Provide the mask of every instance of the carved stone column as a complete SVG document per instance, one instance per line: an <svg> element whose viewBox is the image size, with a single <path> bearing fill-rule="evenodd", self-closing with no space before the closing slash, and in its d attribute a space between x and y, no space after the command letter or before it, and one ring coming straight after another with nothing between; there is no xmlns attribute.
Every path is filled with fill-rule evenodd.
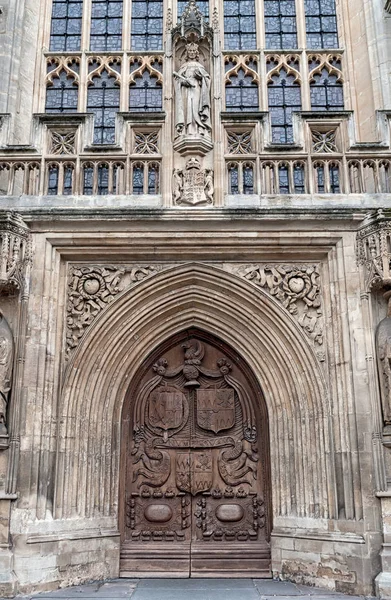
<svg viewBox="0 0 391 600"><path fill-rule="evenodd" d="M21 379L24 357L29 286L32 252L30 231L20 216L13 212L0 212L0 482L0 552L0 595L11 595L14 589L14 579L12 567L12 553L9 532L9 526L12 501L16 499L16 481L19 447ZM11 316L11 325L8 321L9 312Z"/></svg>
<svg viewBox="0 0 391 600"><path fill-rule="evenodd" d="M383 544L381 555L382 570L376 578L376 593L382 598L391 598L391 491L388 484L389 475L386 471L384 452L388 452L391 447L391 211L380 210L365 219L357 235L357 255L361 270L363 293L361 294L364 320L366 324L366 352L368 368L368 375L373 426L373 447L376 495L380 498L381 505ZM377 326L375 335L373 335L374 324L372 297L382 293L388 304L386 315Z"/></svg>

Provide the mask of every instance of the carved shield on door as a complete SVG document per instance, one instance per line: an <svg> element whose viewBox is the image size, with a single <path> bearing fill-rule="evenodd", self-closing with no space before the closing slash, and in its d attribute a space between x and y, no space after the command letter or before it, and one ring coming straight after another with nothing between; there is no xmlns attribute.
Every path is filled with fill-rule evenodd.
<svg viewBox="0 0 391 600"><path fill-rule="evenodd" d="M149 421L152 427L161 429L165 431L171 429L175 429L181 426L184 416L185 398L182 392L174 387L166 386L154 389L149 397L148 404L148 413Z"/></svg>
<svg viewBox="0 0 391 600"><path fill-rule="evenodd" d="M203 429L210 430L215 433L233 427L235 420L235 414L234 389L202 389L197 391L197 423Z"/></svg>
<svg viewBox="0 0 391 600"><path fill-rule="evenodd" d="M209 490L212 486L213 480L213 467L212 452L209 450L202 450L204 451L178 452L176 458L176 483L178 488L183 491L190 493L194 496L199 493Z"/></svg>

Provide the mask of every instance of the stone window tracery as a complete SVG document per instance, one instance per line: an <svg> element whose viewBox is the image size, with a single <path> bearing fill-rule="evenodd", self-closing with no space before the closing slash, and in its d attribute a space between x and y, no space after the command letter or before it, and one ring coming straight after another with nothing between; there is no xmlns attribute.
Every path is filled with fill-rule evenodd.
<svg viewBox="0 0 391 600"><path fill-rule="evenodd" d="M88 81L89 85L87 95L87 111L94 113L94 136L93 140L95 144L113 144L115 140L115 118L120 106L120 97L119 78L120 60L117 58L102 61L90 60Z"/></svg>
<svg viewBox="0 0 391 600"><path fill-rule="evenodd" d="M344 110L343 83L343 77L341 69L341 58L337 55L311 55L308 57L310 74L309 75L310 89L311 109L321 111L333 111Z"/></svg>
<svg viewBox="0 0 391 600"><path fill-rule="evenodd" d="M278 144L285 144L293 142L293 134L292 121L293 111L301 111L301 97L299 65L299 58L296 56L270 56L267 58L268 68L268 101L272 132L272 142Z"/></svg>
<svg viewBox="0 0 391 600"><path fill-rule="evenodd" d="M257 71L257 58L252 56L242 57L244 56L227 56L226 61L225 90L226 110L239 112L246 111L259 111L259 92L258 87L259 77Z"/></svg>
<svg viewBox="0 0 391 600"><path fill-rule="evenodd" d="M79 66L78 59L75 58L63 59L59 57L53 57L48 59L47 66L45 111L50 113L67 112L76 112L78 108L78 96Z"/></svg>

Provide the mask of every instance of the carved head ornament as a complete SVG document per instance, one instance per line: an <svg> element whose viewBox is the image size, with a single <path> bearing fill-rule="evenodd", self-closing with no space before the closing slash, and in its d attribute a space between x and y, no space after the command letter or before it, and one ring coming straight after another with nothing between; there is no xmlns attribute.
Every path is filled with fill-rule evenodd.
<svg viewBox="0 0 391 600"><path fill-rule="evenodd" d="M191 43L186 44L186 59L189 60L198 60L199 58L199 49L198 44L194 42L189 42Z"/></svg>

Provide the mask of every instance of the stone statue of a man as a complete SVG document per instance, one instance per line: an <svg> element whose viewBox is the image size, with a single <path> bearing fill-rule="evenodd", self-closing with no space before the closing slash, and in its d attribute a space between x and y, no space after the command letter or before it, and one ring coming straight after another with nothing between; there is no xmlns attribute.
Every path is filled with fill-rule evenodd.
<svg viewBox="0 0 391 600"><path fill-rule="evenodd" d="M388 303L387 315L379 324L376 334L376 339L379 377L380 382L381 398L383 409L384 424L391 425L391 291L385 293Z"/></svg>
<svg viewBox="0 0 391 600"><path fill-rule="evenodd" d="M0 311L0 435L8 435L6 417L7 419L7 409L9 393L11 389L11 381L13 362L13 354L14 348L12 332L7 321Z"/></svg>
<svg viewBox="0 0 391 600"><path fill-rule="evenodd" d="M174 72L175 98L175 126L177 135L185 135L206 137L210 137L211 126L210 117L210 76L199 60L199 52L197 43L191 42L186 45L186 61L179 70L179 72Z"/></svg>

